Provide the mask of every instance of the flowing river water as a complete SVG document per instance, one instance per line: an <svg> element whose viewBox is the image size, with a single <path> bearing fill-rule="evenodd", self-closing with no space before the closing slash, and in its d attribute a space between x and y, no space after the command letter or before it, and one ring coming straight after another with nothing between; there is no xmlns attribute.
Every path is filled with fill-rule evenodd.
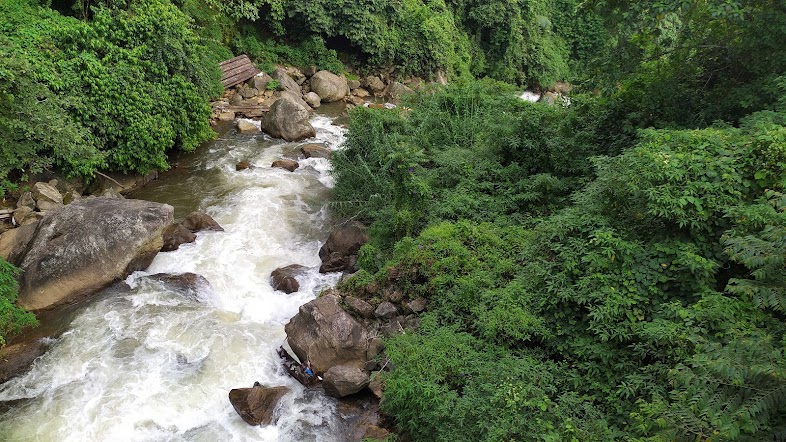
<svg viewBox="0 0 786 442"><path fill-rule="evenodd" d="M334 400L304 389L281 369L276 349L285 342L284 326L302 304L314 298L321 289L335 284L339 275L319 275L318 251L329 230L331 219L326 205L332 183L327 159L300 159L300 168L292 173L269 165L279 158L297 158L299 143L285 143L262 134L242 135L230 129L194 154L180 156L178 168L131 196L174 205L177 219L194 210L205 211L223 226L226 232L199 232L195 243L183 245L175 252L159 253L147 271L134 273L126 281L131 289L110 288L73 316L62 335L52 339L50 351L36 361L29 372L0 385L0 403L13 404L0 413L0 441L343 441L347 433ZM276 425L252 427L242 421L227 399L230 388L250 387L256 380L266 386L286 386L291 389L278 406ZM310 267L299 291L289 295L273 291L268 280L272 269L296 263ZM188 295L145 277L159 272L174 273L193 272L203 276L211 283ZM318 137L303 142L320 142L335 150L343 140L344 130L325 114L313 118ZM234 166L243 159L257 167L238 172Z"/></svg>

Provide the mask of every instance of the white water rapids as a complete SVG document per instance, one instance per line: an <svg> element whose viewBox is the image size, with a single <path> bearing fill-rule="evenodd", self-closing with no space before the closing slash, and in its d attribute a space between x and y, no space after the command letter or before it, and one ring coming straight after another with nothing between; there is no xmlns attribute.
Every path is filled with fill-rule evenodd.
<svg viewBox="0 0 786 442"><path fill-rule="evenodd" d="M319 275L318 251L329 230L329 215L325 205L332 183L327 159L302 159L295 173L269 167L273 160L296 157L300 143L273 141L264 135L238 135L232 130L180 165L177 178L152 184L146 198L175 205L177 218L197 209L210 214L226 232L199 232L195 243L183 245L175 252L159 253L150 267L127 278L133 290L108 292L80 312L29 372L0 385L0 401L15 401L0 417L0 440L5 441L341 441L343 428L333 400L305 390L282 370L275 350L285 342L284 324L296 314L299 306L315 297L321 289L335 284L339 274ZM275 413L279 418L275 425L254 427L244 423L227 400L231 388L250 387L256 380L266 386L286 385L290 390ZM162 272L174 273L191 272L204 276L211 284L190 298L144 276ZM268 280L272 270L291 264L301 264L311 268L299 291L290 295L273 291ZM327 117L317 115L312 122L318 132L316 140L335 150L343 140L344 132ZM257 167L237 173L234 165L243 159Z"/></svg>

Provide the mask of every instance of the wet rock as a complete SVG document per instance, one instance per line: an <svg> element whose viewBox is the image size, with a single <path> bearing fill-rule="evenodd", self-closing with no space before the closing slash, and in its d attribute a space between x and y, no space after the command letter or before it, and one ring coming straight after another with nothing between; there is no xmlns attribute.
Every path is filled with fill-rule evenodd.
<svg viewBox="0 0 786 442"><path fill-rule="evenodd" d="M290 98L286 97L282 97L273 104L262 123L264 130L274 137L278 138L282 138L288 141L295 141L313 137L317 134L310 122L310 114L308 110Z"/></svg>
<svg viewBox="0 0 786 442"><path fill-rule="evenodd" d="M390 319L395 317L399 314L398 310L395 305L388 301L384 301L377 307L374 313L375 316L382 319Z"/></svg>
<svg viewBox="0 0 786 442"><path fill-rule="evenodd" d="M289 171L289 172L293 172L299 167L299 163L297 161L286 159L281 159L273 162L271 167L277 168L281 168Z"/></svg>
<svg viewBox="0 0 786 442"><path fill-rule="evenodd" d="M211 290L211 286L208 280L201 275L193 273L188 272L179 274L165 273L158 273L145 277L152 281L157 281L165 285L175 291L183 294L192 298L199 298L199 293L207 290Z"/></svg>
<svg viewBox="0 0 786 442"><path fill-rule="evenodd" d="M365 301L355 297L349 296L344 297L344 301L351 311L353 311L362 317L370 319L374 317L374 307Z"/></svg>
<svg viewBox="0 0 786 442"><path fill-rule="evenodd" d="M332 230L326 242L320 249L319 254L322 264L319 271L322 273L344 271L353 267L356 261L359 248L368 241L368 238L363 225L359 223L347 223Z"/></svg>
<svg viewBox="0 0 786 442"><path fill-rule="evenodd" d="M366 358L368 342L368 332L365 327L340 307L338 297L328 293L301 306L298 313L285 326L287 341L294 352L301 361L310 361L312 369L317 373L323 373L332 367L338 365L346 365L360 368L364 366Z"/></svg>
<svg viewBox="0 0 786 442"><path fill-rule="evenodd" d="M99 198L90 198L77 201L49 214L37 224L37 229L27 245L19 266L24 271L20 280L18 305L30 310L37 310L54 306L94 293L115 280L124 278L132 272L146 268L163 245L163 232L173 221L173 208L168 205L136 200Z"/></svg>
<svg viewBox="0 0 786 442"><path fill-rule="evenodd" d="M280 400L289 390L288 388L283 386L275 387L265 387L258 384L251 388L246 388L232 389L229 393L229 400L235 410L241 417L244 421L250 425L268 425L273 423L274 412Z"/></svg>
<svg viewBox="0 0 786 442"><path fill-rule="evenodd" d="M204 213L195 211L186 216L181 223L185 228L194 233L205 230L216 231L224 231L224 229L210 216Z"/></svg>
<svg viewBox="0 0 786 442"><path fill-rule="evenodd" d="M359 392L369 384L370 380L369 374L360 368L352 366L341 365L337 365L332 367L324 373L322 384L326 394L335 398L339 398Z"/></svg>
<svg viewBox="0 0 786 442"><path fill-rule="evenodd" d="M300 147L301 152L305 158L330 158L331 152L328 148L321 144L307 144Z"/></svg>
<svg viewBox="0 0 786 442"><path fill-rule="evenodd" d="M174 223L167 228L163 234L163 244L160 251L165 252L173 251L178 249L180 245L194 242L196 239L196 235L185 227L180 223Z"/></svg>
<svg viewBox="0 0 786 442"><path fill-rule="evenodd" d="M23 342L0 348L0 384L22 373L28 369L35 359L44 354L47 348L45 344L40 340L36 340L31 342Z"/></svg>
<svg viewBox="0 0 786 442"><path fill-rule="evenodd" d="M236 164L236 171L240 171L252 168L254 167L247 161L240 161L240 162Z"/></svg>
<svg viewBox="0 0 786 442"><path fill-rule="evenodd" d="M274 290L278 290L288 294L298 291L300 287L297 277L302 274L306 267L298 264L294 264L288 266L276 269L271 274L271 285Z"/></svg>
<svg viewBox="0 0 786 442"><path fill-rule="evenodd" d="M310 82L311 90L317 94L323 102L332 102L339 101L349 94L349 89L346 78L342 76L338 76L327 70L322 70L312 76Z"/></svg>
<svg viewBox="0 0 786 442"><path fill-rule="evenodd" d="M260 132L261 126L259 122L257 121L246 119L239 119L237 123L237 128L240 133L253 133Z"/></svg>
<svg viewBox="0 0 786 442"><path fill-rule="evenodd" d="M35 184L32 190L32 195L36 202L37 209L41 211L47 211L59 208L63 206L63 198L59 191L53 186L47 183L40 182Z"/></svg>
<svg viewBox="0 0 786 442"><path fill-rule="evenodd" d="M321 103L321 99L319 95L314 92L309 92L305 94L304 98L307 104L313 108L317 108L319 107Z"/></svg>

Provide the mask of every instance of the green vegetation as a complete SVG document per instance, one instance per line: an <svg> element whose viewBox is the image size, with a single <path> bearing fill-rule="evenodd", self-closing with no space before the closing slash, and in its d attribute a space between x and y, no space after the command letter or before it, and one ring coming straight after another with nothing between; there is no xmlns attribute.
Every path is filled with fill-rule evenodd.
<svg viewBox="0 0 786 442"><path fill-rule="evenodd" d="M9 178L57 166L67 174L89 178L100 168L143 172L168 168L166 153L173 148L191 150L214 135L208 124L210 110L207 99L221 92L218 68L204 54L203 48L191 30L192 21L167 0L132 1L127 8L94 7L91 21L81 21L22 0L3 0L0 4L0 48L0 83L2 87L0 118L0 142L15 149L4 149L0 162L0 179L5 183L0 192L8 189Z"/></svg>
<svg viewBox="0 0 786 442"><path fill-rule="evenodd" d="M17 296L18 285L16 278L19 270L0 257L0 349L6 344L7 340L20 332L26 327L35 326L37 322L34 315L21 309L14 304Z"/></svg>
<svg viewBox="0 0 786 442"><path fill-rule="evenodd" d="M334 156L336 211L370 223L371 240L359 253L360 272L343 286L353 292L369 283L400 288L408 298L426 297L430 304L418 330L388 339L387 352L395 369L386 375L384 407L407 437L424 441L531 440L556 441L746 441L781 440L786 432L786 223L786 50L773 44L781 35L786 11L771 1L742 7L734 1L701 2L674 9L662 5L610 3L602 13L608 38L610 71L591 80L601 87L598 96L573 95L570 107L522 103L508 87L491 81L459 83L414 97L411 112L354 109L345 151ZM649 13L672 21L655 35L644 34ZM751 48L758 44L769 49L767 58L758 57ZM598 69L600 65L585 59L583 69Z"/></svg>

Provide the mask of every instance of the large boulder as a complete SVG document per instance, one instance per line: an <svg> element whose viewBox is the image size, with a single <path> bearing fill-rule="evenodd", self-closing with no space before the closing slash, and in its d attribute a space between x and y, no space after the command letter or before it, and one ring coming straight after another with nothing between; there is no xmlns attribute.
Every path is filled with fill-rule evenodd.
<svg viewBox="0 0 786 442"><path fill-rule="evenodd" d="M278 67L271 75L272 78L279 81L279 90L285 91L289 91L296 94L301 95L301 88L299 84L289 76L285 69Z"/></svg>
<svg viewBox="0 0 786 442"><path fill-rule="evenodd" d="M342 76L338 76L327 70L322 70L312 76L310 82L311 90L319 96L323 102L333 102L342 100L350 92L346 78Z"/></svg>
<svg viewBox="0 0 786 442"><path fill-rule="evenodd" d="M310 105L306 102L301 94L288 91L283 91L279 93L279 98L287 97L294 101L306 109L310 111L312 110Z"/></svg>
<svg viewBox="0 0 786 442"><path fill-rule="evenodd" d="M272 106L262 122L262 128L272 136L276 138L282 138L288 141L296 141L313 137L317 134L310 122L310 112L300 104L288 97L284 96L276 101Z"/></svg>
<svg viewBox="0 0 786 442"><path fill-rule="evenodd" d="M316 373L324 373L332 367L338 365L343 365L360 368L365 365L369 338L367 329L350 315L341 308L338 297L331 294L326 294L301 306L298 313L286 324L285 329L289 345L301 361L308 362Z"/></svg>
<svg viewBox="0 0 786 442"><path fill-rule="evenodd" d="M273 413L280 400L289 390L288 388L283 386L273 387L265 387L258 384L251 388L246 388L232 389L229 393L229 400L235 410L241 417L244 421L250 425L268 425L273 423Z"/></svg>
<svg viewBox="0 0 786 442"><path fill-rule="evenodd" d="M362 224L353 222L335 228L330 234L325 244L320 248L319 255L322 262L319 271L323 273L344 271L353 268L356 262L359 248L368 241L368 237L366 233L365 228Z"/></svg>
<svg viewBox="0 0 786 442"><path fill-rule="evenodd" d="M323 386L326 394L335 398L339 398L353 394L358 392L370 384L370 378L369 373L355 366L338 365L330 368L323 376Z"/></svg>
<svg viewBox="0 0 786 442"><path fill-rule="evenodd" d="M113 281L124 278L130 273L147 267L163 245L163 232L173 221L173 208L168 205L146 201L104 198L90 198L77 201L51 212L35 225L35 231L30 235L19 235L16 239L20 241L28 240L22 251L12 245L10 250L15 251L15 262L23 271L20 283L18 304L28 310L38 310L69 302L96 292Z"/></svg>
<svg viewBox="0 0 786 442"><path fill-rule="evenodd" d="M297 277L302 274L306 267L298 264L294 264L288 266L276 269L271 274L271 285L274 290L279 290L289 294L298 291L300 287Z"/></svg>

